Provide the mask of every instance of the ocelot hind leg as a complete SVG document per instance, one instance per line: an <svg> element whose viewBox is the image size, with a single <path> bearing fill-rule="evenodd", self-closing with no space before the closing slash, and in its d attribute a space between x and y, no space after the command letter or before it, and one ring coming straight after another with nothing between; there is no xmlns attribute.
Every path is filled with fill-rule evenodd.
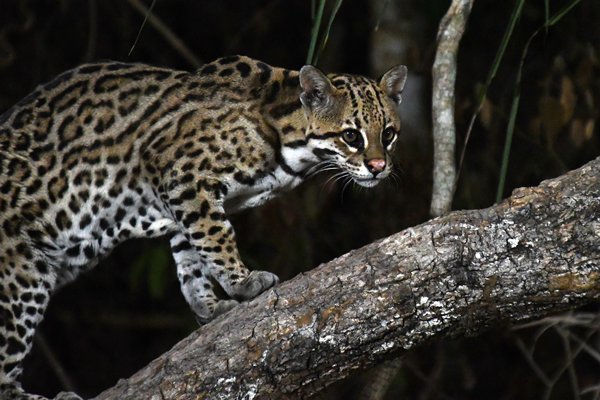
<svg viewBox="0 0 600 400"><path fill-rule="evenodd" d="M36 256L29 246L24 243L18 243L14 246L0 248L0 252L6 253L5 263L0 266L1 275L0 286L0 399L13 399L22 400L45 399L43 397L25 393L22 389L19 380L22 370L22 361L31 349L36 327L41 321L49 301L49 297L55 286L55 276L41 257ZM76 395L70 394L67 398L77 398Z"/></svg>

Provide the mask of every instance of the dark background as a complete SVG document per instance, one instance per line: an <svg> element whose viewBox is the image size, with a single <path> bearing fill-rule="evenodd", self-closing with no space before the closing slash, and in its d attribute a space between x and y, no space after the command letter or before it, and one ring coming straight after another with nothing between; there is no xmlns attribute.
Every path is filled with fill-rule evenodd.
<svg viewBox="0 0 600 400"><path fill-rule="evenodd" d="M412 10L410 17L399 13L415 26L403 39L410 45L405 59L395 60L409 65L410 78L425 83L412 99L405 95L402 110L419 109L427 119L405 127L397 154L400 178L369 191L333 184L322 176L262 207L234 217L241 255L251 268L270 269L284 280L364 244L427 220L431 190L430 75L438 23L450 2L445 0L411 1L385 0L377 4ZM92 396L135 372L197 327L181 294L166 241L138 240L121 245L101 265L55 295L39 330L44 342L37 341L25 365L24 388L50 396L63 389L66 378L81 395ZM600 81L600 1L583 0L571 13L533 42L524 67L521 101L510 159L505 196L515 187L534 185L582 165L599 154L598 109ZM575 398L571 370L580 388L600 383L600 362L583 352L571 363L567 357L576 334L599 350L598 320L595 325L571 330L566 343L559 329L551 328L538 338L536 328L514 331L511 326L494 327L480 338L435 342L410 354L394 379L386 399L490 399ZM0 0L0 113L6 110L39 84L83 62L107 59L142 62L179 69L194 69L156 28L147 23L129 56L144 17L128 1L108 0L16 1ZM305 63L311 28L311 13L309 0L181 1L158 1L153 11L203 63L224 55L245 54L277 66L297 69ZM494 204L506 127L518 64L525 41L544 21L544 0L527 2L470 140L454 203L454 209L481 208ZM477 0L459 54L456 109L459 150L478 95L488 73L513 7L513 1ZM347 0L342 4L319 67L329 72L340 71L375 76L371 55L378 39L374 32L382 12L368 0ZM372 377L372 373L362 373L329 389L323 399L356 399ZM540 380L516 343L534 351L535 365L550 375L571 364L552 386ZM551 1L552 13L568 1ZM64 369L63 379L58 379L57 364Z"/></svg>

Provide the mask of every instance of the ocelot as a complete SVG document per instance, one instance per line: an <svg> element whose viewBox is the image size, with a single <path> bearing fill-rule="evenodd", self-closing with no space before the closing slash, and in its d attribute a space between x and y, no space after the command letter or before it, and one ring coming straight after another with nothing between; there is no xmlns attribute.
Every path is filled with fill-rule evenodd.
<svg viewBox="0 0 600 400"><path fill-rule="evenodd" d="M0 117L0 398L40 398L24 393L18 381L22 360L30 349L35 330L54 291L94 265L114 247L129 238L169 235L182 293L200 322L206 322L277 284L278 276L266 271L249 271L240 260L228 214L259 205L296 186L318 169L339 168L361 186L373 187L391 174L391 155L401 129L397 109L408 73L405 66L395 66L377 82L360 76L344 74L326 75L313 66L304 66L298 71L277 68L241 55L217 59L193 73L142 65L113 62L83 65L67 72L37 89ZM229 298L218 299L213 289L218 282Z"/></svg>

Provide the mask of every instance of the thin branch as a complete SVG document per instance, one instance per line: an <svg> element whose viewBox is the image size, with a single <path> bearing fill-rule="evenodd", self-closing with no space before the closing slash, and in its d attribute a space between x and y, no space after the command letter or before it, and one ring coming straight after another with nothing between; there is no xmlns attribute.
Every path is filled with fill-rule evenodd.
<svg viewBox="0 0 600 400"><path fill-rule="evenodd" d="M525 358L545 387L544 398L550 400L558 382L567 371L573 392L570 398L578 400L585 391L580 389L575 366L575 362L579 355L592 347L587 344L597 332L598 326L598 316L590 313L570 313L547 318L517 326L513 329L521 329L531 327L538 327L533 337L532 343L528 349L520 338L515 339L516 345L522 352ZM556 333L562 341L562 350L564 354L564 362L558 369L552 368L552 373L548 374L544 373L544 365L538 363L534 357L538 340L542 337L553 332ZM582 340L574 332L574 327L583 328L587 331ZM575 347L571 346L571 341L578 342ZM600 362L600 356L596 359Z"/></svg>
<svg viewBox="0 0 600 400"><path fill-rule="evenodd" d="M367 383L362 389L358 399L361 400L383 400L395 376L397 375L403 364L401 358L396 359L390 360L383 363L373 370Z"/></svg>
<svg viewBox="0 0 600 400"><path fill-rule="evenodd" d="M97 5L96 0L88 0L88 19L89 23L88 32L88 38L87 42L86 51L83 57L83 62L89 62L93 60L96 52L96 48L98 28L98 16Z"/></svg>
<svg viewBox="0 0 600 400"><path fill-rule="evenodd" d="M52 371L53 371L65 390L73 392L76 388L73 380L67 372L41 332L38 332L35 337L35 343L43 354L51 367Z"/></svg>
<svg viewBox="0 0 600 400"><path fill-rule="evenodd" d="M137 10L140 14L144 16L147 20L165 39L193 68L198 68L203 65L202 60L197 57L177 35L142 3L138 0L128 0L131 6Z"/></svg>
<svg viewBox="0 0 600 400"><path fill-rule="evenodd" d="M453 0L448 11L440 23L438 34L438 45L436 55L432 69L433 79L433 94L432 103L434 154L433 187L430 212L433 217L443 215L450 211L455 188L456 173L455 156L456 131L454 116L456 68L457 55L459 43L463 35L470 12L473 4L473 0Z"/></svg>
<svg viewBox="0 0 600 400"><path fill-rule="evenodd" d="M528 363L534 372L546 387L549 387L552 383L543 370L539 366L535 360L533 356L533 348L530 350L528 349L520 338L516 338L515 341L517 347L522 353Z"/></svg>

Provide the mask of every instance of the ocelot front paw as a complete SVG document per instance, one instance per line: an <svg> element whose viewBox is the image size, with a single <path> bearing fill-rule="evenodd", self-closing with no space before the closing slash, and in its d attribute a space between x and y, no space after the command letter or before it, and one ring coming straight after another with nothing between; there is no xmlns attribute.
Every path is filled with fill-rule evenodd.
<svg viewBox="0 0 600 400"><path fill-rule="evenodd" d="M235 289L234 296L242 300L248 300L253 298L280 282L278 276L268 271L251 271L249 275L242 281L234 287Z"/></svg>

